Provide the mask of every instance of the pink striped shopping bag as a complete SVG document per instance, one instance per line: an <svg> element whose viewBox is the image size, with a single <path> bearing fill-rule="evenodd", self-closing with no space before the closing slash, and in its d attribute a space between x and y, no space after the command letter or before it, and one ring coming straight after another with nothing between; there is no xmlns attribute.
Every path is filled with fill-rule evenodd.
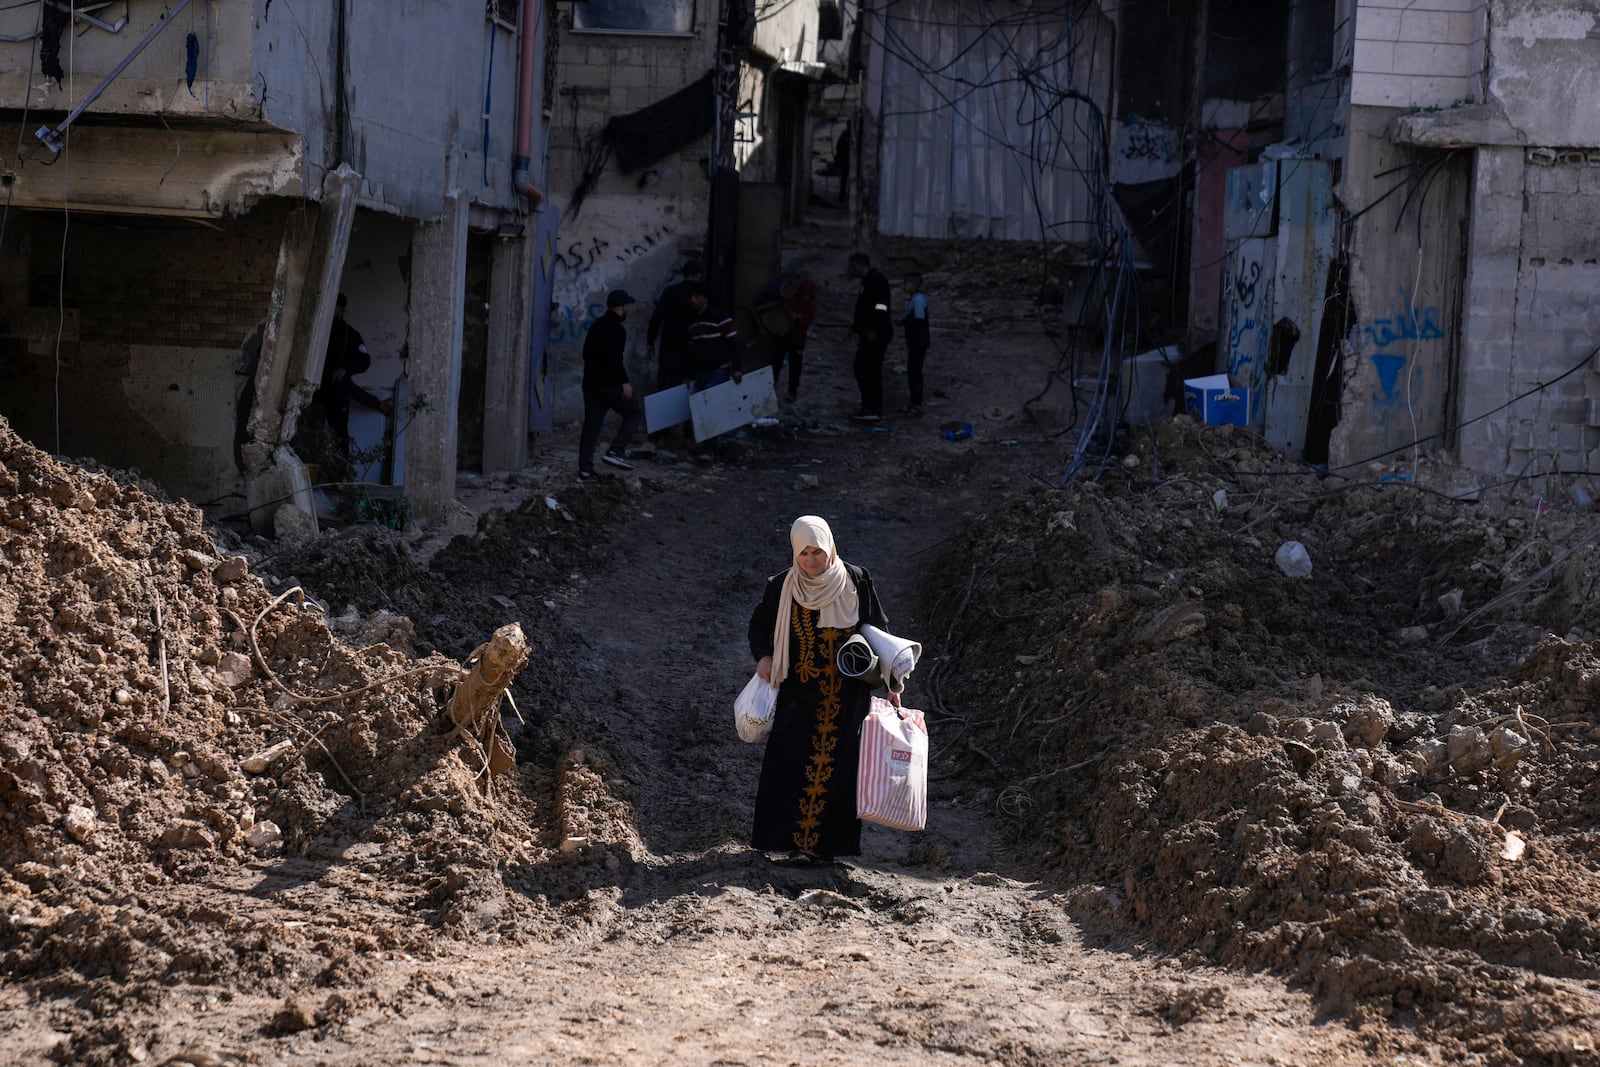
<svg viewBox="0 0 1600 1067"><path fill-rule="evenodd" d="M928 736L922 711L897 709L884 699L874 696L871 701L871 710L862 724L857 787L858 817L863 820L906 831L923 830L926 824L927 796Z"/></svg>

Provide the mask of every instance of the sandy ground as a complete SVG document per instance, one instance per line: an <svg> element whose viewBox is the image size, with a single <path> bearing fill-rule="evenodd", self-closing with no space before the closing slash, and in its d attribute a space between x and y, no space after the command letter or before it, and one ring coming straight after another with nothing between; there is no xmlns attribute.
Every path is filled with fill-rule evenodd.
<svg viewBox="0 0 1600 1067"><path fill-rule="evenodd" d="M836 230L799 232L789 258L817 270L824 300L800 403L778 425L734 436L708 464L667 452L578 486L573 433L552 435L526 472L461 485L479 529L445 544L354 528L299 546L239 539L109 473L59 464L4 435L0 452L0 639L8 669L0 694L0 1036L9 1063L1272 1064L1593 1062L1595 1008L1594 691L1592 523L1542 483L1469 505L1360 474L1359 487L1296 476L1240 436L1178 420L1128 440L1094 488L1059 488L1072 441L1069 375L1057 376L1063 333L981 249L905 248L888 266L928 272L935 317L929 412L868 430L847 420L856 396L842 327L853 295ZM788 522L809 512L829 519L844 557L873 570L894 628L926 646L906 702L927 711L934 751L929 827L918 835L868 827L862 856L832 867L791 867L744 848L761 750L734 737L730 702L750 672L744 628L767 575L785 566ZM532 649L505 714L518 766L486 784L476 748L443 727L442 707L475 647L514 620ZM1290 535L1307 544L1318 570L1297 584L1276 571L1271 554ZM971 422L970 440L942 441L939 423ZM904 377L889 375L889 408L904 402ZM1525 508L1533 488L1558 507Z"/></svg>

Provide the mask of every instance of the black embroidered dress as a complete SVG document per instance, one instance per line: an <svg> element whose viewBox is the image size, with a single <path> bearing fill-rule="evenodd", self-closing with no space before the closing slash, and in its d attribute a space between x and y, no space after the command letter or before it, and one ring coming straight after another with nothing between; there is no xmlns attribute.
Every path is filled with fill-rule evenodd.
<svg viewBox="0 0 1600 1067"><path fill-rule="evenodd" d="M859 758L859 728L870 707L871 688L840 673L835 659L839 646L864 623L886 630L887 622L866 569L844 564L857 592L860 620L849 630L817 626L818 613L794 603L789 628L790 669L779 690L773 729L767 742L755 807L752 847L764 851L798 851L824 858L859 854L861 826L856 816L856 781ZM778 604L786 571L769 579L763 598L749 622L749 642L755 660L771 654Z"/></svg>

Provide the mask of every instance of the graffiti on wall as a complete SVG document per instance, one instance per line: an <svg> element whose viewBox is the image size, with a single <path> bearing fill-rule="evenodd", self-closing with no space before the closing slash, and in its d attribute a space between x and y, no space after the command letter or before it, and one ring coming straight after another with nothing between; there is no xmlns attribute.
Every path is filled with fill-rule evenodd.
<svg viewBox="0 0 1600 1067"><path fill-rule="evenodd" d="M1245 242L1231 261L1224 284L1229 310L1226 361L1228 373L1252 385L1259 384L1270 350L1273 291L1273 280L1252 242Z"/></svg>
<svg viewBox="0 0 1600 1067"><path fill-rule="evenodd" d="M568 342L579 342L607 310L603 302L591 302L584 306L557 306L551 311L549 333L550 345L557 345Z"/></svg>
<svg viewBox="0 0 1600 1067"><path fill-rule="evenodd" d="M558 268L553 307L550 312L549 341L552 346L580 343L593 325L605 312L603 291L618 285L638 291L638 284L621 282L631 264L651 254L663 250L672 231L667 226L658 226L625 240L613 233L610 240L596 234L573 240L562 250L554 253L553 262Z"/></svg>
<svg viewBox="0 0 1600 1067"><path fill-rule="evenodd" d="M1421 347L1424 343L1441 340L1445 335L1440 322L1440 311L1437 305L1417 305L1405 287L1399 286L1387 314L1372 319L1362 330L1363 345L1378 375L1379 392L1372 397L1376 405L1393 408L1407 404L1420 385L1414 378L1424 372ZM1407 389L1400 389L1401 378L1408 373L1414 377Z"/></svg>
<svg viewBox="0 0 1600 1067"><path fill-rule="evenodd" d="M1134 119L1126 124L1120 139L1120 148L1123 158L1164 162L1174 158L1176 151L1176 136L1172 129L1164 125Z"/></svg>
<svg viewBox="0 0 1600 1067"><path fill-rule="evenodd" d="M590 271L601 258L610 243L597 236L591 238L586 242L582 240L574 241L564 250L556 254L554 258L564 274L571 276L581 275Z"/></svg>
<svg viewBox="0 0 1600 1067"><path fill-rule="evenodd" d="M612 260L624 266L634 259L647 255L659 245L669 234L668 228L658 226L654 230L644 233L629 244L616 247L616 251L607 253L613 248L612 243L597 235L584 239L575 240L553 258L568 278L584 275L594 270L597 265L608 265Z"/></svg>

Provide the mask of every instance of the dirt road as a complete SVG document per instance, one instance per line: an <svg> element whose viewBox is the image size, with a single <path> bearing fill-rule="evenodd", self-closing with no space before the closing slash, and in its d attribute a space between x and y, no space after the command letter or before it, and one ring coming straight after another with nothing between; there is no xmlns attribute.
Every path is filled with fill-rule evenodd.
<svg viewBox="0 0 1600 1067"><path fill-rule="evenodd" d="M1024 413L1058 366L1056 330L980 250L921 252L936 302L928 414L857 426L843 321L852 295L836 233L816 229L791 252L821 280L823 309L800 402L780 423L728 439L714 464L664 454L580 487L571 437L554 434L534 466L514 478L462 484L480 530L416 556L391 535L352 530L309 546L238 544L110 474L60 465L6 436L0 455L0 646L11 669L0 692L0 1039L11 1063L1295 1064L1589 1062L1595 981L1587 812L1595 746L1556 714L1591 716L1587 609L1550 596L1468 649L1423 644L1406 626L1445 633L1434 602L1462 584L1469 611L1555 559L1569 587L1593 581L1571 525L1519 526L1392 494L1333 506L1315 492L1240 489L1273 463L1240 441L1182 424L1127 450L1104 487L1058 493L1072 408L1060 380ZM787 524L809 512L830 520L843 557L872 569L894 628L926 645L906 701L928 711L935 755L929 829L916 835L868 827L862 856L832 867L790 867L744 848L761 751L735 739L730 701L750 672L744 628L767 575L785 566ZM505 621L524 626L533 654L515 687L518 768L486 789L470 751L438 725L459 662ZM1272 548L1293 530L1347 580L1273 585ZM1505 720L1515 702L1521 749L1474 764L1469 724ZM1506 684L1520 654L1556 616L1575 632ZM942 441L938 424L971 422L971 440ZM1513 828L1528 857L1495 858ZM904 402L903 377L889 375L889 407Z"/></svg>

